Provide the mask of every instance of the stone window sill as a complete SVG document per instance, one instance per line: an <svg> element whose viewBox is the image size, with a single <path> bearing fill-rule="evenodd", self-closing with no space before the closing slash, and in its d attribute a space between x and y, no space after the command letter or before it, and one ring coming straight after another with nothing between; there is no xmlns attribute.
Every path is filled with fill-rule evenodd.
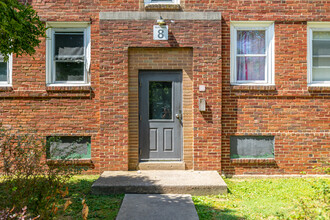
<svg viewBox="0 0 330 220"><path fill-rule="evenodd" d="M172 3L150 3L145 5L145 10L150 11L165 11L169 10L170 11L176 11L181 10L181 8L180 4Z"/></svg>
<svg viewBox="0 0 330 220"><path fill-rule="evenodd" d="M274 91L276 90L276 86L274 85L233 85L231 86L232 90L241 91Z"/></svg>
<svg viewBox="0 0 330 220"><path fill-rule="evenodd" d="M231 159L231 163L234 164L275 164L276 162L274 158L270 158L266 159L267 158L256 159L252 158L248 159L244 159L245 158L241 159Z"/></svg>

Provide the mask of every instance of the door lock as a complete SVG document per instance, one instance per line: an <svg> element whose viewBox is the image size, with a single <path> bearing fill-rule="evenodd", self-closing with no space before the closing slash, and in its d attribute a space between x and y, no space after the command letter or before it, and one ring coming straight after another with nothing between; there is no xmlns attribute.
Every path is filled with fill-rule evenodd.
<svg viewBox="0 0 330 220"><path fill-rule="evenodd" d="M182 119L182 115L180 110L180 113L179 113L175 115L178 120L179 118L180 122Z"/></svg>

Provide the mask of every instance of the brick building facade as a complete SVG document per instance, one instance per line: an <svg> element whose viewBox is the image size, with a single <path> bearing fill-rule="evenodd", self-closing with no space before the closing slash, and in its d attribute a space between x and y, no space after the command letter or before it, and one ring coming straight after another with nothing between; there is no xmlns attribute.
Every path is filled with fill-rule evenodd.
<svg viewBox="0 0 330 220"><path fill-rule="evenodd" d="M169 1L135 0L30 0L31 4L48 26L48 38L43 40L34 57L13 57L7 70L8 78L0 87L0 109L2 125L25 129L36 128L41 136L91 136L90 160L94 167L90 172L97 173L107 170L137 170L141 161L140 140L145 131L141 131L140 80L143 71L161 72L166 70L170 76L172 71L179 71L182 77L180 94L182 119L180 136L173 130L164 130L164 151L167 145L171 148L174 139L180 139L180 155L173 158L152 157L145 161L183 161L186 169L203 170L217 170L225 174L297 174L303 171L314 173L313 167L321 161L329 161L330 154L330 1L318 0L235 0L203 1L177 0ZM162 16L168 27L168 40L153 40L153 27ZM65 50L69 38L82 40L81 45L71 47L84 49L80 55L74 50ZM69 80L55 71L65 70L73 64L77 74ZM268 156L264 156L259 151L264 145L271 149ZM158 145L160 136L151 139L152 133L148 131L147 137ZM206 102L205 110L200 111L200 99ZM248 71L261 74L248 76ZM171 121L177 121L173 111ZM83 75L80 80L80 67ZM247 80L252 76L256 80ZM167 138L172 144L168 145ZM64 77L62 81L57 77Z"/></svg>

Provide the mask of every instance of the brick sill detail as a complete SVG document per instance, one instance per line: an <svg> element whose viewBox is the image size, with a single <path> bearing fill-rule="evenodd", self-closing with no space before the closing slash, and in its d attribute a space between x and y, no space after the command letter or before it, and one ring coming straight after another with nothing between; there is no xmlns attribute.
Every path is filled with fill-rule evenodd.
<svg viewBox="0 0 330 220"><path fill-rule="evenodd" d="M71 165L84 166L93 167L94 165L92 160L90 159L78 159L68 160L63 162L62 160L57 160L47 159L46 162L48 166L52 166L67 165Z"/></svg>
<svg viewBox="0 0 330 220"><path fill-rule="evenodd" d="M47 92L73 92L71 93L80 92L86 92L88 93L92 91L92 87L90 86L47 86L46 89Z"/></svg>
<svg viewBox="0 0 330 220"><path fill-rule="evenodd" d="M11 86L0 86L0 92L9 92L13 91L13 87Z"/></svg>
<svg viewBox="0 0 330 220"><path fill-rule="evenodd" d="M155 10L171 11L177 11L181 10L181 8L180 4L173 4L169 3L167 4L165 3L161 4L154 3L150 4L146 4L145 6L145 10L150 11L154 10L157 11Z"/></svg>
<svg viewBox="0 0 330 220"><path fill-rule="evenodd" d="M238 90L255 91L274 91L276 90L276 86L274 85L265 86L263 85L231 85L232 90L236 90L240 91Z"/></svg>
<svg viewBox="0 0 330 220"><path fill-rule="evenodd" d="M330 92L330 86L309 86L308 89L309 92Z"/></svg>
<svg viewBox="0 0 330 220"><path fill-rule="evenodd" d="M232 159L230 160L232 164L275 164L276 162L274 158L264 159L266 158L262 159L256 159L252 158L250 159Z"/></svg>

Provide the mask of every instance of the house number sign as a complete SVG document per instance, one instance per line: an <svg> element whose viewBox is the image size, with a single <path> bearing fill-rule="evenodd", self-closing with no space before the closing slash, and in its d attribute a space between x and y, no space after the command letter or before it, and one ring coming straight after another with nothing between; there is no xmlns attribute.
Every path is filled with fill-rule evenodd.
<svg viewBox="0 0 330 220"><path fill-rule="evenodd" d="M161 25L163 26L158 25L154 25L153 28L153 39L156 40L168 40L168 25Z"/></svg>

